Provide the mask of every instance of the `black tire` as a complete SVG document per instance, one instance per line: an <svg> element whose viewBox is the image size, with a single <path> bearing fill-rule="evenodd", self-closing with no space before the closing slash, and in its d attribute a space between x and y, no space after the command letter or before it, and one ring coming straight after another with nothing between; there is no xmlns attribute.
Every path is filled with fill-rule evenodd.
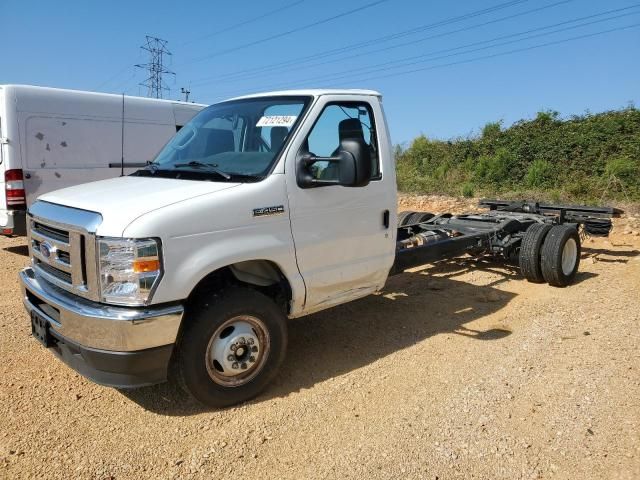
<svg viewBox="0 0 640 480"><path fill-rule="evenodd" d="M541 266L544 279L551 285L558 287L564 287L572 283L577 273L579 267L581 251L580 237L577 231L573 226L562 225L552 227L543 244L541 252ZM574 248L572 248L572 242L575 242Z"/></svg>
<svg viewBox="0 0 640 480"><path fill-rule="evenodd" d="M434 214L427 212L417 212L410 220L414 223L422 223L427 221L434 217Z"/></svg>
<svg viewBox="0 0 640 480"><path fill-rule="evenodd" d="M415 212L408 216L405 221L405 225L415 225L431 219L434 215L430 213L426 212Z"/></svg>
<svg viewBox="0 0 640 480"><path fill-rule="evenodd" d="M536 283L543 283L545 280L542 272L541 263L541 248L545 238L551 229L551 225L545 224L535 223L528 228L521 243L519 258L519 264L521 273L529 282Z"/></svg>
<svg viewBox="0 0 640 480"><path fill-rule="evenodd" d="M179 382L182 388L195 399L207 406L221 408L247 401L260 393L275 376L285 357L287 341L287 328L286 317L277 305L268 297L252 289L235 287L219 293L209 300L202 300L195 303L188 313L193 318L188 318L182 337L177 348L176 369ZM224 338L218 331L223 324L242 315L257 318L265 328L268 334L268 349L266 345L252 378L241 384L232 386L219 383L209 371L213 371L215 363L209 362L207 354L214 335Z"/></svg>
<svg viewBox="0 0 640 480"><path fill-rule="evenodd" d="M398 214L397 223L398 227L402 227L408 225L407 221L411 215L412 215L417 212L411 211L403 211Z"/></svg>

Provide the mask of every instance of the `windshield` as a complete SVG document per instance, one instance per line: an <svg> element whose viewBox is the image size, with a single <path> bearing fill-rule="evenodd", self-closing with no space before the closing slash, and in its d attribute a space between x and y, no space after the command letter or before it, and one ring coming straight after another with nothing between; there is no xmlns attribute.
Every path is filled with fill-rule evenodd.
<svg viewBox="0 0 640 480"><path fill-rule="evenodd" d="M267 175L310 99L306 97L267 97L234 101L213 105L203 110L181 129L166 145L147 169L150 175L154 172L163 174L189 172L190 176L177 175L176 178L193 178L193 173L220 181L234 181L245 178L260 179Z"/></svg>

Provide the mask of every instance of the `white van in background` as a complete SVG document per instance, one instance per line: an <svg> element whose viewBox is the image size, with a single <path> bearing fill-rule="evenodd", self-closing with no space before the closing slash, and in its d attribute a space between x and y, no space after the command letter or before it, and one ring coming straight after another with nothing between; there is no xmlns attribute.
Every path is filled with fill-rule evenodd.
<svg viewBox="0 0 640 480"><path fill-rule="evenodd" d="M39 195L68 186L129 174L152 160L168 140L205 105L166 100L21 85L0 85L0 232L5 235L25 235L25 210Z"/></svg>

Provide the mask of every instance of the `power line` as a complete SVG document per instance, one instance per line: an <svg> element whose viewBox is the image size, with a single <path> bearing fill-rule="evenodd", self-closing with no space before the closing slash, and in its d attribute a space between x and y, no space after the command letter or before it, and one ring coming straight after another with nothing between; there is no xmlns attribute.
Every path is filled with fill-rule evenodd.
<svg viewBox="0 0 640 480"><path fill-rule="evenodd" d="M563 0L551 4L502 17L484 22L453 30L390 46L329 60L308 64L306 68L332 64L364 56L387 51L408 46L412 46L430 40L468 31L482 27L534 13L574 1L575 0ZM264 69L263 71L259 72L261 76L269 75L268 71L273 71L273 73L283 73L282 68L276 65ZM251 78L255 73L249 75L239 75L229 79L223 78L217 81L237 81L246 78ZM299 61L291 68L298 68L300 63L306 63L316 57L311 57L306 61ZM215 82L213 80L205 82L198 82L194 84L200 86ZM289 71L286 68L284 72ZM340 51L344 52L345 48ZM350 50L347 46L346 50Z"/></svg>
<svg viewBox="0 0 640 480"><path fill-rule="evenodd" d="M391 0L377 0L361 6L314 22L266 37L234 47L225 50L221 50L217 52L193 59L180 65L181 66L201 62L212 58L231 53L289 35L330 22L376 6Z"/></svg>
<svg viewBox="0 0 640 480"><path fill-rule="evenodd" d="M487 59L499 57L546 47L566 43L573 41L584 39L633 28L640 27L640 23L620 27L618 27L606 30L578 36L531 46L498 53L450 63L400 72L374 77L370 77L363 79L357 81L367 81L376 80L425 71L465 64Z"/></svg>
<svg viewBox="0 0 640 480"><path fill-rule="evenodd" d="M513 0L480 10L434 23L421 26L405 31L352 45L319 53L315 55L301 59L294 59L269 67L270 69L282 64L291 64L305 59L315 59L338 53L343 53L345 49L361 48L380 41L387 41L420 32L425 30L475 17L529 1L530 0ZM378 0L354 9L284 32L253 42L195 59L184 64L196 63L216 56L224 54L288 35L344 17L375 6L390 0ZM224 29L208 36L214 36L242 25L268 16L301 3L307 0L299 0L275 10ZM100 89L126 71L129 67L125 66L114 75L95 88ZM255 68L235 73L243 73L256 70ZM200 80L208 80L212 77L208 77ZM574 0L565 0L566 3ZM180 45L193 42L189 41ZM260 69L265 67L257 67Z"/></svg>
<svg viewBox="0 0 640 480"><path fill-rule="evenodd" d="M168 41L155 37L147 35L146 38L147 43L140 48L149 53L149 62L145 64L137 64L136 67L146 69L149 77L139 84L142 86L146 86L148 90L147 96L153 98L163 98L163 92L169 90L169 87L163 82L163 74L175 75L175 73L165 68L164 63L164 55L172 55L167 48Z"/></svg>
<svg viewBox="0 0 640 480"><path fill-rule="evenodd" d="M94 90L100 90L106 85L112 82L119 77L128 70L135 66L133 65L142 58L142 54L140 50L137 58L132 60L125 65L120 69L112 76L107 79L94 88ZM123 82L121 81L118 85L119 85Z"/></svg>
<svg viewBox="0 0 640 480"><path fill-rule="evenodd" d="M350 81L367 81L372 79L385 78L396 75L396 73L379 77L371 77L362 78L363 75L368 75L410 66L444 59L467 54L520 42L567 31L573 29L607 21L640 13L640 12L634 12L563 28L549 32L533 35L523 38L509 41L487 46L441 56L432 56L441 53L458 50L485 43L494 42L500 39L516 36L519 36L536 31L552 28L570 22L580 21L587 18L592 18L593 16L584 17L581 19L577 19L510 35L439 51L424 55L407 58L417 58L423 56L431 56L430 60L425 60L380 68L376 67L389 64L393 62L366 67L362 69L372 70L359 73L348 72L334 74L324 76L333 79L347 79L354 76ZM302 79L285 85L270 85L267 90L294 86L306 80ZM446 66L467 63L467 59L462 61L446 64ZM405 73L410 73L417 71L429 70L433 67L426 67L414 70ZM490 58L494 56L500 56L500 54L486 56L479 59ZM232 95L239 92L237 90L226 95ZM587 34L586 36L574 37L577 38L585 38L591 35ZM436 66L432 68L440 68L440 66ZM400 72L397 74L403 74L406 72ZM401 61L408 60L403 58ZM605 33L609 33L608 29Z"/></svg>
<svg viewBox="0 0 640 480"><path fill-rule="evenodd" d="M297 65L311 61L336 55L352 50L363 48L374 44L386 42L436 28L490 13L528 2L530 0L513 0L475 11L460 15L444 19L437 22L430 23L399 32L337 48L316 53L312 55L307 55L265 66L251 68L238 71L223 75L219 75L196 79L196 82L200 82L217 79L225 79L228 77L235 77L241 74L251 74L251 75L265 71L277 69L284 66ZM567 3L575 0L564 0L556 4Z"/></svg>
<svg viewBox="0 0 640 480"><path fill-rule="evenodd" d="M98 90L104 86L117 78L122 74L129 69L131 65L128 64L111 77L101 83L96 87L95 86L95 90Z"/></svg>
<svg viewBox="0 0 640 480"><path fill-rule="evenodd" d="M134 79L136 75L136 71L133 71L127 78L123 80L118 83L113 87L109 89L113 92L117 92L122 88L126 87L129 83L130 81ZM133 66L128 67L133 69L136 67L134 66Z"/></svg>
<svg viewBox="0 0 640 480"><path fill-rule="evenodd" d="M583 21L618 12L640 7L640 3L636 5L607 11L528 30L512 34L500 36L490 39L432 52L362 67L341 72L337 72L298 80L294 82L282 83L265 87L269 89L284 88L304 82L328 79L342 79L359 75L405 67L471 53L507 45L567 31L621 18L640 13L636 12L626 13L602 19L585 22ZM584 22L579 24L554 30L550 32L540 33L517 39L454 53L444 54L499 41L551 29L576 22ZM359 70L363 73L353 73Z"/></svg>
<svg viewBox="0 0 640 480"><path fill-rule="evenodd" d="M237 23L211 33L184 42L178 45L180 47L226 33L230 31L260 20L294 7L306 1L307 0L297 0L297 1L287 4L281 7L267 12L263 14Z"/></svg>

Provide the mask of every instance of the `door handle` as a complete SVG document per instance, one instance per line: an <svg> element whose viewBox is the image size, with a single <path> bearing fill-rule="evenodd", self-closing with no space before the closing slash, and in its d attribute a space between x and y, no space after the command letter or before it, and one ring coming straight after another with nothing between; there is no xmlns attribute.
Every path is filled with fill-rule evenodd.
<svg viewBox="0 0 640 480"><path fill-rule="evenodd" d="M24 175L26 179L30 179L31 178L31 174L27 172L28 173L24 173L26 174Z"/></svg>
<svg viewBox="0 0 640 480"><path fill-rule="evenodd" d="M383 224L386 229L390 228L389 227L390 219L390 212L389 210L385 210L383 213Z"/></svg>

